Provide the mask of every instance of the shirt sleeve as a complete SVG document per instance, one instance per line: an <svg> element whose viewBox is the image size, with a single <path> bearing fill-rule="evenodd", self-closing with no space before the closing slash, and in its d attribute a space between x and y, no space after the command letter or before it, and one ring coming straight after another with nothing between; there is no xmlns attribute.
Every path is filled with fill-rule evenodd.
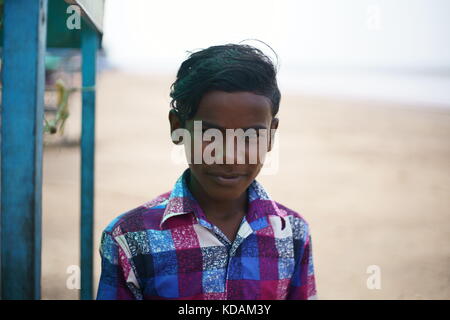
<svg viewBox="0 0 450 320"><path fill-rule="evenodd" d="M101 267L101 274L97 294L97 300L136 300L136 294L130 288L125 278L125 273L121 263L121 258L120 248L118 244L110 233L103 231L100 245Z"/></svg>
<svg viewBox="0 0 450 320"><path fill-rule="evenodd" d="M304 245L300 247L299 257L295 265L293 277L292 277L287 297L286 300L313 300L317 299L315 279L313 261L312 252L312 248L311 235L308 233L306 237L306 241L303 241Z"/></svg>

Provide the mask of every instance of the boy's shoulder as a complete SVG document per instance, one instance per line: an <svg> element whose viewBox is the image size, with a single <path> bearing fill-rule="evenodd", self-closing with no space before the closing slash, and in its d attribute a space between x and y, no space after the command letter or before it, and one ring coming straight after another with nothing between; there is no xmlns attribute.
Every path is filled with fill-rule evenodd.
<svg viewBox="0 0 450 320"><path fill-rule="evenodd" d="M288 207L269 196L263 185L259 182L255 180L251 185L249 197L249 201L260 200L256 202L256 206L263 206L257 209L260 211L265 211L270 214L274 214L288 219L293 228L302 228L307 230L309 227L309 225L304 217L299 212Z"/></svg>
<svg viewBox="0 0 450 320"><path fill-rule="evenodd" d="M282 214L284 216L288 219L291 226L294 238L305 239L310 235L310 225L303 216L303 215L296 211L287 207L284 205L276 201L274 201L278 208Z"/></svg>
<svg viewBox="0 0 450 320"><path fill-rule="evenodd" d="M117 235L131 232L144 231L148 229L159 229L159 224L161 220L169 198L171 191L164 193L147 202L121 214L111 221L104 230L103 232Z"/></svg>

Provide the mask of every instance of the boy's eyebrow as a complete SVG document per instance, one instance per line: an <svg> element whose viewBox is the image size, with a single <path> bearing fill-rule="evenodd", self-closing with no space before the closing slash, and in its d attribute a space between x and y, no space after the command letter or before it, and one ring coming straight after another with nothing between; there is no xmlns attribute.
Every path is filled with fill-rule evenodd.
<svg viewBox="0 0 450 320"><path fill-rule="evenodd" d="M226 129L216 124L204 120L200 120L202 121L202 126L207 126L205 127L213 128L221 130L225 130ZM254 130L263 129L267 129L267 127L263 125L253 125L255 126L244 128L240 128L243 129L245 132L245 130L250 129L256 129Z"/></svg>

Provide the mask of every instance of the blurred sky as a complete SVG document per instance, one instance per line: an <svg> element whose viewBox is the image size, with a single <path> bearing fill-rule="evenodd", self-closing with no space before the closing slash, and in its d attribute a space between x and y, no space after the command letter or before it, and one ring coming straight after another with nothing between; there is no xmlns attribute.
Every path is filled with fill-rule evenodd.
<svg viewBox="0 0 450 320"><path fill-rule="evenodd" d="M279 82L282 90L300 93L368 98L432 105L450 106L450 0L276 0L214 1L198 0L190 1L106 0L104 28L104 46L112 64L124 70L157 74L165 73L174 74L181 63L187 56L187 51L230 42L238 42L252 37L266 42L277 52L279 59ZM255 42L246 42L256 45L273 56L269 49Z"/></svg>

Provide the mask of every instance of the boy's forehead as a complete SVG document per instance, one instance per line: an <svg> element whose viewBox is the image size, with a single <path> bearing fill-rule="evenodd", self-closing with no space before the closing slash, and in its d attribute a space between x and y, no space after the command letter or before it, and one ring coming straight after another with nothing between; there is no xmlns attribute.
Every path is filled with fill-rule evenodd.
<svg viewBox="0 0 450 320"><path fill-rule="evenodd" d="M268 125L272 118L272 113L271 102L267 97L249 92L236 92L212 91L205 94L201 100L196 113L192 120L202 120L208 123L212 123L224 128L235 128L259 126L263 126Z"/></svg>

